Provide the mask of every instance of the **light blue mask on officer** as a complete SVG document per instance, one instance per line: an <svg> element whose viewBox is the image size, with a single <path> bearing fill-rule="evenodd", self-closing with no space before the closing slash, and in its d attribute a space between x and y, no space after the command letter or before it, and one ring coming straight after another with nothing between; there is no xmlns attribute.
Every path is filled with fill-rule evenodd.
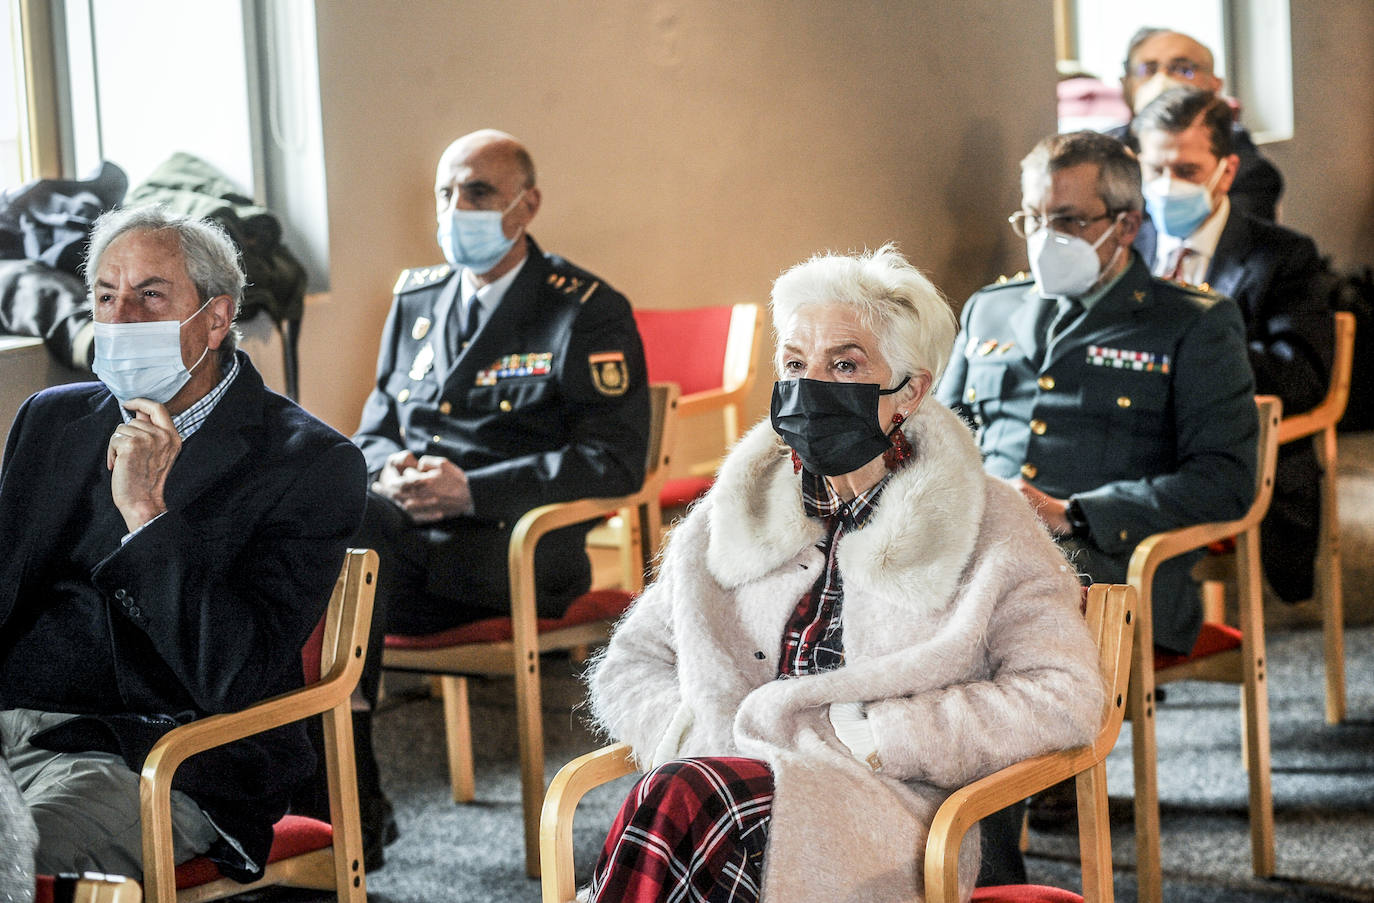
<svg viewBox="0 0 1374 903"><path fill-rule="evenodd" d="M203 361L209 346L189 369L184 365L181 350L180 329L206 308L212 299L208 299L199 309L184 321L175 320L121 323L93 322L95 351L92 369L121 404L135 398L145 398L163 405L173 398L191 378L191 371Z"/></svg>
<svg viewBox="0 0 1374 903"><path fill-rule="evenodd" d="M523 188L506 209L500 211L466 210L454 208L438 220L437 241L448 262L456 269L467 268L480 275L489 271L506 255L522 233L523 229L514 237L505 237L502 220L519 202L526 192Z"/></svg>

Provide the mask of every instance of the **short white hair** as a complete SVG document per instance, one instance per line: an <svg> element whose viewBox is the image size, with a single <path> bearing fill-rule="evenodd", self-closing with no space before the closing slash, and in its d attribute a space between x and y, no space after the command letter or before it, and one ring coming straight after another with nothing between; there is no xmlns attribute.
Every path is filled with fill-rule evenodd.
<svg viewBox="0 0 1374 903"><path fill-rule="evenodd" d="M938 383L949 359L957 330L956 317L942 293L889 242L878 249L851 256L826 251L785 271L773 284L771 303L773 324L778 336L802 307L836 305L850 310L855 318L878 338L878 351L893 372L894 385L923 370L930 372L933 385ZM781 373L781 347L775 353L775 368Z"/></svg>

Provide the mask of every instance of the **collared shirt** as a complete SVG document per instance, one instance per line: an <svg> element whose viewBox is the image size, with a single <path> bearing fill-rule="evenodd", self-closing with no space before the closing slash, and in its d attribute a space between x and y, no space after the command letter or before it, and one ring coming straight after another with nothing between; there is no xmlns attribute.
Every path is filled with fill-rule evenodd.
<svg viewBox="0 0 1374 903"><path fill-rule="evenodd" d="M512 270L492 282L478 286L475 275L466 266L461 273L459 298L462 308L459 323L467 323L468 306L473 303L478 304L481 310L478 322L478 329L498 306L511 285L530 257L526 255Z"/></svg>
<svg viewBox="0 0 1374 903"><path fill-rule="evenodd" d="M228 355L228 361L222 368L222 376L218 383L205 395L185 410L172 418L173 425L184 442L197 432L226 393L241 370L236 353ZM124 423L134 420L135 414L121 405L119 409Z"/></svg>
<svg viewBox="0 0 1374 903"><path fill-rule="evenodd" d="M1231 207L1229 197L1223 195L1214 210L1192 234L1181 239L1157 230L1157 239L1152 271L1156 275L1166 274L1172 256L1179 248L1186 247L1189 253L1183 262L1179 277L1183 282L1195 285L1205 282L1222 233L1228 220Z"/></svg>
<svg viewBox="0 0 1374 903"><path fill-rule="evenodd" d="M777 676L801 676L836 669L844 663L842 624L843 582L838 567L838 547L843 535L862 528L872 516L889 476L848 502L841 499L824 477L804 470L802 474L802 491L804 510L808 516L822 518L827 522L827 534L816 546L825 556L825 566L812 588L799 602L784 630Z"/></svg>
<svg viewBox="0 0 1374 903"><path fill-rule="evenodd" d="M1115 277L1098 288L1081 297L1076 299L1086 312L1091 310L1093 306L1115 286L1130 268L1128 259L1127 264ZM1132 250L1128 247L1123 250L1129 256Z"/></svg>

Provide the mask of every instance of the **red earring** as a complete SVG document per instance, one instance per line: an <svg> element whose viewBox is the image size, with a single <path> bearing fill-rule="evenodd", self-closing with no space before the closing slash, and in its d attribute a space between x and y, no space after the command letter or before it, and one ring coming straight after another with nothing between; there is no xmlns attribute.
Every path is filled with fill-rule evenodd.
<svg viewBox="0 0 1374 903"><path fill-rule="evenodd" d="M914 455L914 449L900 428L906 418L899 412L893 414L892 421L894 427L888 435L891 446L883 452L885 466L888 471L892 471L902 468Z"/></svg>
<svg viewBox="0 0 1374 903"><path fill-rule="evenodd" d="M794 469L794 474L800 473L803 468L803 464L799 456L795 450L790 450L792 464Z"/></svg>

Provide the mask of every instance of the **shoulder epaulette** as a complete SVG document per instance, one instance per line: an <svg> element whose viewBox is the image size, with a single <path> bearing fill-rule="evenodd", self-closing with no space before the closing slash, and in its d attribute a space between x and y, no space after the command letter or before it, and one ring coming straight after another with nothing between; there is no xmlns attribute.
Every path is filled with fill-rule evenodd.
<svg viewBox="0 0 1374 903"><path fill-rule="evenodd" d="M1013 285L1018 285L1033 281L1032 275L1024 271L1019 271L1012 275L999 275L997 279L990 285L986 288L995 288Z"/></svg>
<svg viewBox="0 0 1374 903"><path fill-rule="evenodd" d="M549 273L546 281L548 286L555 291L565 295L577 296L579 303L586 303L594 294L601 284L598 280L584 273L562 273L554 271Z"/></svg>
<svg viewBox="0 0 1374 903"><path fill-rule="evenodd" d="M452 268L448 263L425 267L413 268L402 271L393 290L393 294L399 294L432 285L445 279L452 273Z"/></svg>

